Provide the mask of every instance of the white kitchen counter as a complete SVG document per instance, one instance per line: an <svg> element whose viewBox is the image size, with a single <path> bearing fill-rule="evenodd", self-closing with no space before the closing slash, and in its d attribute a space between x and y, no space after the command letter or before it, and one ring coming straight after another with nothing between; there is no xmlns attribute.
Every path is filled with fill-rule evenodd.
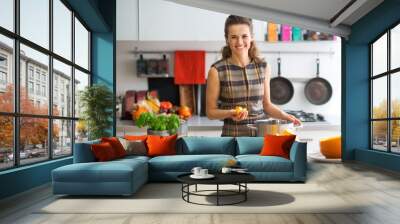
<svg viewBox="0 0 400 224"><path fill-rule="evenodd" d="M201 130L209 129L213 130L217 129L221 129L223 125L223 121L217 120L211 120L206 117L194 116L188 120L188 124L189 128L192 128L192 130L196 130L198 128ZM303 127L298 129L309 130L325 130L340 131L340 124L334 124L327 122L303 122Z"/></svg>
<svg viewBox="0 0 400 224"><path fill-rule="evenodd" d="M341 128L340 124L332 124L328 122L303 122L303 127L296 130L296 134L301 141L307 142L308 154L317 153L319 152L319 140L323 138L341 135ZM221 136L223 122L218 120L210 120L205 117L194 116L188 120L188 136ZM139 128L134 125L133 121L129 120L122 121L117 121L117 136L123 136L127 134L136 135L146 135L146 128Z"/></svg>
<svg viewBox="0 0 400 224"><path fill-rule="evenodd" d="M189 131L222 131L223 122L219 120L211 120L206 117L201 116L192 116L187 122L188 127ZM340 132L341 127L340 124L332 124L328 122L303 122L303 127L297 128L296 132L313 131L329 131ZM123 132L128 133L132 132L136 133L141 132L145 133L147 129L143 128L139 128L135 126L132 120L117 120L117 133Z"/></svg>

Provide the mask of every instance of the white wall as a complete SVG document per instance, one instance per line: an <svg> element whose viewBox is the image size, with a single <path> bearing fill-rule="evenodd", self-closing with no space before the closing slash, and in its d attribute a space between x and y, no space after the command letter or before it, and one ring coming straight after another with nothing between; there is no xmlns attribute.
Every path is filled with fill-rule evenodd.
<svg viewBox="0 0 400 224"><path fill-rule="evenodd" d="M117 22L116 23L117 28L116 39L119 40L138 40L138 0L118 0L116 3L116 11L117 9L116 18Z"/></svg>
<svg viewBox="0 0 400 224"><path fill-rule="evenodd" d="M221 13L211 11L192 7L162 0L117 0L117 40L130 40L153 41L220 41L224 41L224 22L228 15ZM260 41L264 40L264 35L266 28L266 21L253 20L253 26L254 38Z"/></svg>

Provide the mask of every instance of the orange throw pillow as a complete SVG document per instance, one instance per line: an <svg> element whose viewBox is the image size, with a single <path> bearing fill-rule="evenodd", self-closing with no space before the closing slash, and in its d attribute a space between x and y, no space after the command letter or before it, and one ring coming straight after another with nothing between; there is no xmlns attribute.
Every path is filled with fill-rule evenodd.
<svg viewBox="0 0 400 224"><path fill-rule="evenodd" d="M147 135L137 136L129 135L125 135L124 137L126 140L135 141L139 140L143 141L147 141L146 140L148 136Z"/></svg>
<svg viewBox="0 0 400 224"><path fill-rule="evenodd" d="M101 140L101 142L109 142L112 147L114 151L117 158L125 157L126 155L126 151L121 143L118 138L114 137L103 137Z"/></svg>
<svg viewBox="0 0 400 224"><path fill-rule="evenodd" d="M91 145L91 149L97 161L101 161L99 162L105 161L109 161L117 158L117 155L116 157L115 152L111 144L107 142L103 142L98 144L93 144Z"/></svg>
<svg viewBox="0 0 400 224"><path fill-rule="evenodd" d="M177 135L167 136L161 136L149 135L146 140L148 149L148 156L155 157L153 156L170 155L175 155L176 153L176 149L175 147L176 143Z"/></svg>
<svg viewBox="0 0 400 224"><path fill-rule="evenodd" d="M262 149L260 155L265 156L278 156L283 157L289 159L290 151L290 149L294 141L295 141L296 135L283 135L279 136L275 135L265 135L264 140L264 144Z"/></svg>

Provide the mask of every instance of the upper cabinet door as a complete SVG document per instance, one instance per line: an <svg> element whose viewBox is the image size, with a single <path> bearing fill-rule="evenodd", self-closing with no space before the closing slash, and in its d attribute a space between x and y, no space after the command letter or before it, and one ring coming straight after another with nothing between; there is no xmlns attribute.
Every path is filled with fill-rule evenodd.
<svg viewBox="0 0 400 224"><path fill-rule="evenodd" d="M160 0L139 0L139 40L142 41L224 41L224 25L227 14L220 13L182 5L176 3ZM263 40L266 23L259 21L254 21L254 31L256 40Z"/></svg>

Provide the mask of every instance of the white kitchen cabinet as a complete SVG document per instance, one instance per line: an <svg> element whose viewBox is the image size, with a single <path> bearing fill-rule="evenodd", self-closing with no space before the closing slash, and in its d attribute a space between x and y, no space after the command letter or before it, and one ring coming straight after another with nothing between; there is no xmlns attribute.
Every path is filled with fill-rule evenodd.
<svg viewBox="0 0 400 224"><path fill-rule="evenodd" d="M161 0L139 0L139 14L138 18L139 22L139 41L224 41L224 22L228 15L226 14L210 11ZM254 32L256 40L263 40L266 29L266 22L260 21L254 21Z"/></svg>

